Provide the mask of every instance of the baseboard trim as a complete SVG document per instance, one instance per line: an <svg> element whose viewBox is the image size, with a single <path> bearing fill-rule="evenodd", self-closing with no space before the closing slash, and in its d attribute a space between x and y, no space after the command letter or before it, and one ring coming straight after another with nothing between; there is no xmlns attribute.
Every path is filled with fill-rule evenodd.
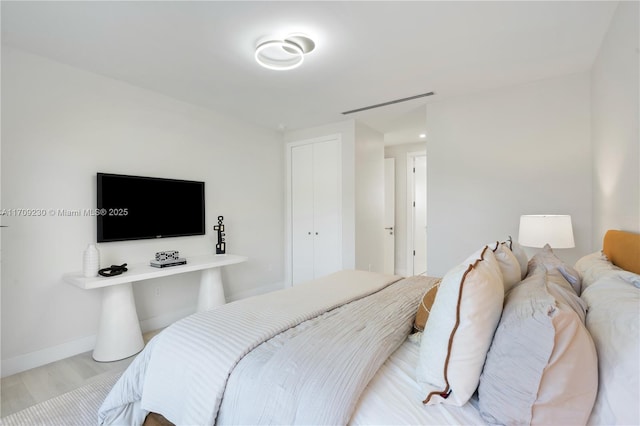
<svg viewBox="0 0 640 426"><path fill-rule="evenodd" d="M29 353L11 358L2 360L0 371L0 376L2 378L86 352L92 351L95 346L96 338L96 334ZM184 309L157 316L140 321L140 328L143 333L163 328L195 312L196 306L190 308ZM277 282L252 289L232 294L226 297L227 302L243 299L249 297L276 291L284 288L284 282Z"/></svg>
<svg viewBox="0 0 640 426"><path fill-rule="evenodd" d="M92 350L95 345L96 339L96 335L86 337L68 342L8 359L2 360L1 371L1 378L18 373L69 357Z"/></svg>

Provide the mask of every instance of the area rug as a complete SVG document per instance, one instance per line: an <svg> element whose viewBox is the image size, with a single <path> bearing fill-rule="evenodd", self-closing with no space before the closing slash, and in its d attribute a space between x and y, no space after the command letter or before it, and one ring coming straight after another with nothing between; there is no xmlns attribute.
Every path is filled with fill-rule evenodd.
<svg viewBox="0 0 640 426"><path fill-rule="evenodd" d="M75 426L96 425L98 420L97 413L100 406L113 385L123 372L107 374L82 387L4 417L0 421L1 426Z"/></svg>

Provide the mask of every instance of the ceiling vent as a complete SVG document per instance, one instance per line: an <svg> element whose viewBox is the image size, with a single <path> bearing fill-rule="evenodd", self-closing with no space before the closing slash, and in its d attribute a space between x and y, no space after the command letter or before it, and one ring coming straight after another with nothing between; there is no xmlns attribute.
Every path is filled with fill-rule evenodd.
<svg viewBox="0 0 640 426"><path fill-rule="evenodd" d="M435 95L435 92L429 92L405 98L390 101L378 104L368 106L343 112L341 114L346 115L354 113L372 109L390 105L407 101L429 96Z"/></svg>

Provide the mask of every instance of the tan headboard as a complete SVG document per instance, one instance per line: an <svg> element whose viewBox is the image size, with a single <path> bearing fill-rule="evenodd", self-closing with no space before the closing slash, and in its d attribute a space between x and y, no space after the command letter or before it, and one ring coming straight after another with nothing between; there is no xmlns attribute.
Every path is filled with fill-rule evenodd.
<svg viewBox="0 0 640 426"><path fill-rule="evenodd" d="M633 233L615 230L610 230L606 232L603 243L603 252L613 264L625 270L640 274L640 234Z"/></svg>

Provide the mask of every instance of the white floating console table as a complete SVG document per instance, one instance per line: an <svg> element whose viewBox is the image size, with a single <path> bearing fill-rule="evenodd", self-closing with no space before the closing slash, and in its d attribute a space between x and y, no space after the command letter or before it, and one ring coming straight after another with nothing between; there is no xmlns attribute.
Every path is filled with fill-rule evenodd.
<svg viewBox="0 0 640 426"><path fill-rule="evenodd" d="M96 361L105 362L120 360L133 355L142 350L144 344L135 307L132 284L134 282L201 270L201 276L197 310L199 312L208 310L225 303L224 291L221 276L221 267L246 261L247 257L227 254L221 255L211 255L196 256L187 258L187 264L172 267L158 268L152 267L147 263L127 265L128 271L113 277L95 277L87 278L80 272L66 274L62 277L66 282L87 290L102 288L102 305L96 344L92 356Z"/></svg>

